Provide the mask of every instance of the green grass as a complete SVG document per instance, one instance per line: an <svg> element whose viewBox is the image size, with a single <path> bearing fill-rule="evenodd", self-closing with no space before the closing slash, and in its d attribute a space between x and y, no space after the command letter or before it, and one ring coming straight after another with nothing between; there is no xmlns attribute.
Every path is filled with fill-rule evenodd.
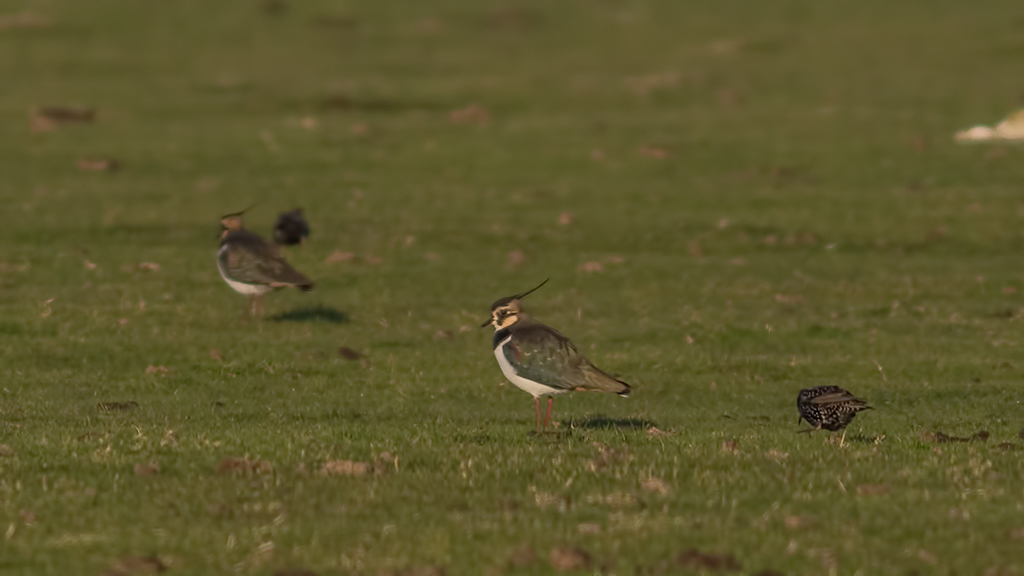
<svg viewBox="0 0 1024 576"><path fill-rule="evenodd" d="M1022 378L1024 148L954 145L955 130L996 121L1023 104L1024 46L1018 1L782 2L575 1L291 2L169 2L0 0L0 16L31 13L46 26L0 28L0 201L0 424L11 454L0 458L0 573L99 575L126 556L158 556L173 574L263 574L299 566L324 574L391 574L436 565L449 574L552 574L551 549L576 545L593 555L592 572L647 575L686 572L674 562L687 549L732 555L746 574L1011 574L1024 572L1024 494ZM503 381L481 323L491 302L551 277L551 282L525 302L534 316L568 334L595 363L635 384L633 398L575 394L555 402L559 433L532 437L532 399ZM318 287L270 295L263 320L245 319L245 300L225 287L214 266L219 216L254 203L248 227L266 236L277 211L303 206L314 228L310 244L287 255ZM819 435L797 435L796 391L826 382L846 387L876 407L854 420L843 448ZM97 122L32 133L29 111L45 104L95 106ZM319 470L331 460L374 461L387 451L398 459L381 474L324 477ZM246 456L272 465L270 473L217 473L223 459ZM448 113L476 103L491 114L483 125L452 123ZM85 172L75 165L83 157L115 157L117 172ZM935 444L929 432L968 436L990 431L988 442ZM510 568L509 551L525 542L537 551L534 564ZM356 252L363 262L325 263L335 250ZM340 358L340 345L367 355L363 362ZM102 411L108 402L137 402L134 410ZM152 461L160 473L141 477L132 470Z"/></svg>

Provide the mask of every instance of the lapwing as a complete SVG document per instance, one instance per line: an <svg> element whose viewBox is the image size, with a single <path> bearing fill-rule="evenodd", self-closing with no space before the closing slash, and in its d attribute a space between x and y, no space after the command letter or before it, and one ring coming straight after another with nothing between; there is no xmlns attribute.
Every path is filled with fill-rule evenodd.
<svg viewBox="0 0 1024 576"><path fill-rule="evenodd" d="M843 435L840 441L840 446L844 445L846 428L854 418L858 412L865 410L872 409L865 400L860 399L841 387L829 385L800 390L798 395L797 405L801 418L807 421L814 428L802 432L811 432L822 429L833 431L843 430Z"/></svg>
<svg viewBox="0 0 1024 576"><path fill-rule="evenodd" d="M282 246L286 245L305 244L310 234L309 226L303 215L302 208L284 212L279 215L274 227L273 234L273 238L275 243Z"/></svg>
<svg viewBox="0 0 1024 576"><path fill-rule="evenodd" d="M575 391L598 391L615 393L626 398L631 391L631 386L599 369L583 356L569 339L554 329L534 320L523 311L520 300L545 284L547 280L531 290L498 300L491 305L491 319L480 326L494 325L493 352L504 375L513 384L534 397L538 432L546 430L550 419L554 395ZM548 397L547 412L541 425L540 399L543 395Z"/></svg>
<svg viewBox="0 0 1024 576"><path fill-rule="evenodd" d="M307 292L313 288L313 282L293 268L279 253L275 246L266 242L263 238L243 228L242 217L243 212L222 216L221 223L222 227L221 242L217 257L218 270L227 284L237 292L250 296L249 310L252 315L261 315L263 307L262 297L266 293L278 288L295 287Z"/></svg>

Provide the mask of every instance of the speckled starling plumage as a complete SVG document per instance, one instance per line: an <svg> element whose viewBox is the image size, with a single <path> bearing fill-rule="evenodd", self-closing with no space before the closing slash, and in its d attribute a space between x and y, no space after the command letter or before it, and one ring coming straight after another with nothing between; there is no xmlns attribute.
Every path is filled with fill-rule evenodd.
<svg viewBox="0 0 1024 576"><path fill-rule="evenodd" d="M820 386L814 388L804 389L799 392L797 406L801 417L816 429L835 431L845 428L851 422L858 412L872 408L865 401L856 397L844 389L837 386Z"/></svg>

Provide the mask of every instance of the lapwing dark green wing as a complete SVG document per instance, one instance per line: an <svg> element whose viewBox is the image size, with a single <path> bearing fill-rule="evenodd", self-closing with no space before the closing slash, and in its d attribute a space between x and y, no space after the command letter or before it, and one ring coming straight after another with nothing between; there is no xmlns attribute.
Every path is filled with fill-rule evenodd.
<svg viewBox="0 0 1024 576"><path fill-rule="evenodd" d="M237 292L250 296L250 311L254 316L262 313L262 296L276 288L295 287L307 292L313 288L313 282L293 268L279 253L276 248L257 235L244 229L242 222L242 212L224 216L221 221L222 227L221 243L217 256L218 270L227 284Z"/></svg>
<svg viewBox="0 0 1024 576"><path fill-rule="evenodd" d="M598 391L615 393L625 397L632 391L630 385L611 376L595 366L581 354L569 339L556 330L533 319L522 310L520 300L545 284L547 279L540 285L526 292L497 300L491 307L491 319L481 327L494 326L493 351L504 376L513 384L534 397L538 431L547 430L555 395L573 391ZM540 399L543 395L548 397L547 409L542 425L540 411Z"/></svg>

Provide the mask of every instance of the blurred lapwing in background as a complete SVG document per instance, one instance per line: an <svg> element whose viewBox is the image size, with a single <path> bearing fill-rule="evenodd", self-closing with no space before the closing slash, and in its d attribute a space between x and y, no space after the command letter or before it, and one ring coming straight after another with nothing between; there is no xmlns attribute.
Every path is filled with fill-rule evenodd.
<svg viewBox="0 0 1024 576"><path fill-rule="evenodd" d="M296 287L303 291L313 290L313 282L296 270L281 256L276 247L257 235L244 229L242 219L243 211L222 217L221 222L222 227L221 242L217 257L218 270L227 284L237 292L250 296L249 311L254 316L262 314L263 304L262 299L263 295L275 289L290 287Z"/></svg>

